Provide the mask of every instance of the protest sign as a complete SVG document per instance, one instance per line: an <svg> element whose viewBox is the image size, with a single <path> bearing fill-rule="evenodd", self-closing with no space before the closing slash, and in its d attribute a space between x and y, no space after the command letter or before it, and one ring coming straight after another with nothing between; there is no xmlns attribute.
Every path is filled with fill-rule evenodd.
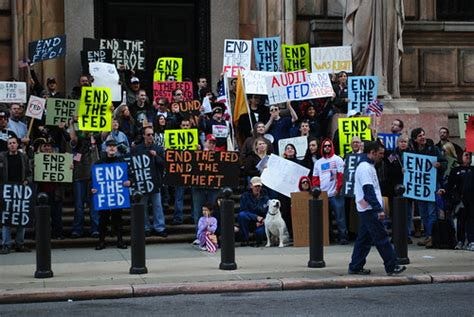
<svg viewBox="0 0 474 317"><path fill-rule="evenodd" d="M111 108L112 102L110 88L87 87L83 87L78 112L79 130L92 131L103 131L107 132L112 130L112 112Z"/></svg>
<svg viewBox="0 0 474 317"><path fill-rule="evenodd" d="M466 150L469 152L474 152L474 116L470 116L468 117L468 121L466 124Z"/></svg>
<svg viewBox="0 0 474 317"><path fill-rule="evenodd" d="M282 74L282 72L275 72L257 71L251 70L245 73L243 77L245 85L245 94L252 94L267 95L266 77L269 76Z"/></svg>
<svg viewBox="0 0 474 317"><path fill-rule="evenodd" d="M353 136L359 136L362 141L369 141L372 139L370 125L371 121L370 117L356 117L354 118L338 118L338 125L339 147L340 154L343 158L346 153L349 153L351 150L351 140Z"/></svg>
<svg viewBox="0 0 474 317"><path fill-rule="evenodd" d="M426 201L435 201L436 177L437 172L434 164L438 159L434 156L430 156L404 152L403 155L403 161L404 175L403 184L406 189L403 197Z"/></svg>
<svg viewBox="0 0 474 317"><path fill-rule="evenodd" d="M57 126L61 123L67 123L69 119L73 118L76 115L80 100L67 99L51 98L47 98L46 103L46 110L47 108L46 117L46 125L53 126Z"/></svg>
<svg viewBox="0 0 474 317"><path fill-rule="evenodd" d="M165 149L182 150L197 150L199 141L197 129L167 129L164 134L165 142Z"/></svg>
<svg viewBox="0 0 474 317"><path fill-rule="evenodd" d="M304 69L308 71L310 70L310 55L309 44L305 43L307 44L293 45L282 44L283 57L284 65L284 70L287 72L299 70L303 70Z"/></svg>
<svg viewBox="0 0 474 317"><path fill-rule="evenodd" d="M112 56L112 50L108 49L104 49L104 50L99 49L97 50L84 50L80 52L81 56L81 64L83 69L83 73L89 73L89 63L96 62L109 63L113 63Z"/></svg>
<svg viewBox="0 0 474 317"><path fill-rule="evenodd" d="M0 81L0 102L7 103L26 103L27 98L26 89L26 82L16 82L4 81Z"/></svg>
<svg viewBox="0 0 474 317"><path fill-rule="evenodd" d="M72 175L73 155L68 153L60 154L62 153L35 153L34 158L34 181L39 182L57 182L72 183Z"/></svg>
<svg viewBox="0 0 474 317"><path fill-rule="evenodd" d="M2 206L1 223L7 226L15 226L20 225L24 227L31 227L34 222L34 203L36 196L33 187L29 185L16 184L4 183L1 188L3 194L1 202Z"/></svg>
<svg viewBox="0 0 474 317"><path fill-rule="evenodd" d="M155 185L155 180L157 176L154 162L154 158L151 157L145 154L138 154L134 155L128 156L123 157L124 161L128 163L129 169L133 171L134 178L132 181L132 187L133 191L137 191L145 194L158 192L160 188Z"/></svg>
<svg viewBox="0 0 474 317"><path fill-rule="evenodd" d="M378 140L379 138L387 151L388 150L392 151L396 148L397 144L397 140L400 134L384 133L378 133L377 136Z"/></svg>
<svg viewBox="0 0 474 317"><path fill-rule="evenodd" d="M332 97L334 92L330 78L328 73L308 73L308 78L311 98L315 98Z"/></svg>
<svg viewBox="0 0 474 317"><path fill-rule="evenodd" d="M351 46L340 46L338 47L315 47L311 48L311 64L313 73L320 72L337 73L343 71L348 73L352 73L352 61Z"/></svg>
<svg viewBox="0 0 474 317"><path fill-rule="evenodd" d="M275 37L261 38L254 38L253 42L255 61L255 66L257 70L262 71L266 71L277 72L281 70L280 63L281 65L281 40L279 36Z"/></svg>
<svg viewBox="0 0 474 317"><path fill-rule="evenodd" d="M297 154L297 159L302 159L305 155L308 145L308 137L304 136L299 136L301 137L297 137L281 139L278 142L279 154L282 158L286 145L291 144L295 146Z"/></svg>
<svg viewBox="0 0 474 317"><path fill-rule="evenodd" d="M176 81L182 81L183 63L183 59L175 57L162 57L157 60L156 67L154 71L154 81L166 81L168 76L174 76Z"/></svg>
<svg viewBox="0 0 474 317"><path fill-rule="evenodd" d="M93 196L93 202L95 210L106 210L126 208L130 208L130 197L129 188L123 186L124 181L128 180L127 166L128 166L126 162L118 162L120 163L100 164L96 164L92 166L92 187L98 191Z"/></svg>
<svg viewBox="0 0 474 317"><path fill-rule="evenodd" d="M176 81L172 81L156 82L156 80L153 84L153 97L155 101L159 98L166 98L169 102L173 102L172 92L177 89L181 89L183 92L183 97L185 101L193 100L194 97L193 92L193 83L190 81L180 82Z"/></svg>
<svg viewBox="0 0 474 317"><path fill-rule="evenodd" d="M263 184L268 187L288 197L290 197L291 192L298 192L299 179L303 176L307 176L310 170L296 163L273 154L271 154L267 164L267 168L263 170L261 177Z"/></svg>
<svg viewBox="0 0 474 317"><path fill-rule="evenodd" d="M289 100L303 100L312 98L310 91L310 86L307 80L307 70L299 70L293 72L283 73L266 77L266 84L269 102L271 105L288 101Z"/></svg>
<svg viewBox="0 0 474 317"><path fill-rule="evenodd" d="M98 62L93 62L89 64L89 70L90 74L94 77L94 81L92 83L92 87L105 87L110 88L112 96L112 101L122 101L122 88L119 82L119 75L116 68L114 64Z"/></svg>
<svg viewBox="0 0 474 317"><path fill-rule="evenodd" d="M358 112L365 113L368 105L377 98L378 80L378 76L348 76L348 95L349 101L348 106L348 110L355 110Z"/></svg>
<svg viewBox="0 0 474 317"><path fill-rule="evenodd" d="M34 63L45 60L57 58L66 55L66 35L61 35L53 37L36 41L30 42L28 46L29 56L30 62Z"/></svg>
<svg viewBox="0 0 474 317"><path fill-rule="evenodd" d="M44 112L45 108L46 99L31 95L29 99L25 114L27 116L36 119L41 120Z"/></svg>
<svg viewBox="0 0 474 317"><path fill-rule="evenodd" d="M345 197L354 197L355 175L355 171L358 164L360 160L361 156L360 154L347 154L344 160L344 178L345 182L344 183L343 192Z"/></svg>
<svg viewBox="0 0 474 317"><path fill-rule="evenodd" d="M179 106L179 113L185 117L189 119L192 124L192 126L198 126L199 122L199 117L201 113L200 111L201 107L201 104L199 100L192 100L190 101L174 102L170 104L170 109L178 108ZM212 112L212 109L211 111L208 112Z"/></svg>
<svg viewBox="0 0 474 317"><path fill-rule="evenodd" d="M167 150L165 156L166 165L165 184L169 185L180 186L206 187L211 188L215 187L220 188L226 186L237 188L239 184L239 178L235 176L240 174L239 156L239 152L207 151L185 151Z"/></svg>
<svg viewBox="0 0 474 317"><path fill-rule="evenodd" d="M466 135L465 133L466 131L466 124L468 120L469 116L470 116L474 115L474 113L466 112L459 112L458 115L459 132L459 136L461 139L465 139Z"/></svg>
<svg viewBox="0 0 474 317"><path fill-rule="evenodd" d="M240 70L241 73L245 73L246 71L251 69L251 52L252 42L245 40L238 40L226 39L224 44L223 65L223 72L226 73L230 77L238 77L238 71Z"/></svg>
<svg viewBox="0 0 474 317"><path fill-rule="evenodd" d="M112 61L118 69L122 64L126 70L145 70L145 42L140 40L116 39L99 39L83 38L83 51L107 50L106 49L112 50Z"/></svg>

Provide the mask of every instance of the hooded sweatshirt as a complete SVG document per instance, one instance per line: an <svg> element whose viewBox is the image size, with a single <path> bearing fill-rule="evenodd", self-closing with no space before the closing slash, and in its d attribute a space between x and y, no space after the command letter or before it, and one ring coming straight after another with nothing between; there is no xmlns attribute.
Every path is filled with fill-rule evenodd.
<svg viewBox="0 0 474 317"><path fill-rule="evenodd" d="M317 186L321 188L321 191L326 191L329 197L333 197L340 193L343 184L344 162L341 157L334 154L334 147L333 142L329 139L324 139L321 145L320 151L321 153L321 158L317 160L314 166L312 184L313 186ZM331 150L328 154L324 154L324 144L328 142L332 145Z"/></svg>

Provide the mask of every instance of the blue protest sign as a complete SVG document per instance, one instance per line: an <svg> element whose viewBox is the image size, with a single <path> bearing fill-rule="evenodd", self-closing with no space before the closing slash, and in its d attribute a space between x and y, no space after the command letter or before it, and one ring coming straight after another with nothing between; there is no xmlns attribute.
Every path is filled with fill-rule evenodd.
<svg viewBox="0 0 474 317"><path fill-rule="evenodd" d="M119 162L121 163L101 164L94 164L92 170L92 187L98 191L93 196L93 202L95 210L107 210L125 208L130 208L130 195L128 187L123 186L124 181L128 180L127 166L127 162Z"/></svg>
<svg viewBox="0 0 474 317"><path fill-rule="evenodd" d="M385 147L386 151L387 150L393 151L396 148L397 144L397 140L399 136L399 134L382 133L378 133L377 136L381 141Z"/></svg>
<svg viewBox="0 0 474 317"><path fill-rule="evenodd" d="M253 39L254 52L255 56L255 65L257 70L262 71L272 71L276 72L281 70L280 66L281 64L281 40L279 36L278 37L258 38Z"/></svg>
<svg viewBox="0 0 474 317"><path fill-rule="evenodd" d="M57 58L66 55L66 35L61 35L50 38L38 40L39 41L30 42L28 46L29 50L29 58L33 63L45 60Z"/></svg>
<svg viewBox="0 0 474 317"><path fill-rule="evenodd" d="M406 190L403 197L426 201L435 201L436 179L436 168L434 167L434 163L438 159L434 156L422 155L404 152L403 157L403 167L405 171L403 180Z"/></svg>
<svg viewBox="0 0 474 317"><path fill-rule="evenodd" d="M349 99L348 110L355 110L358 112L365 113L367 107L373 100L377 99L378 80L378 76L348 76L348 97Z"/></svg>

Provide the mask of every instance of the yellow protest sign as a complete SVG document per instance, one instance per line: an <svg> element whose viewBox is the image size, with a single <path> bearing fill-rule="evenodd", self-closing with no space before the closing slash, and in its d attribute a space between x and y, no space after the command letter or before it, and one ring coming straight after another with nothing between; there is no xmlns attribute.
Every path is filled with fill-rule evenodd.
<svg viewBox="0 0 474 317"><path fill-rule="evenodd" d="M165 149L169 150L173 149L174 150L197 150L198 146L198 133L197 129L177 129L173 130L166 130L164 135L165 139Z"/></svg>
<svg viewBox="0 0 474 317"><path fill-rule="evenodd" d="M370 125L371 125L371 117L357 117L355 118L338 118L338 125L339 145L340 153L342 157L347 153L351 152L351 140L353 136L359 136L362 141L370 141L372 137Z"/></svg>
<svg viewBox="0 0 474 317"><path fill-rule="evenodd" d="M183 59L174 57L162 57L157 60L156 67L154 73L154 81L165 81L168 76L174 76L175 81L182 81L182 77Z"/></svg>
<svg viewBox="0 0 474 317"><path fill-rule="evenodd" d="M310 54L309 43L305 43L307 44L293 45L282 44L282 48L284 65L285 71L287 72L305 69L308 71L311 71L310 64Z"/></svg>
<svg viewBox="0 0 474 317"><path fill-rule="evenodd" d="M81 97L78 112L79 130L90 131L103 131L107 132L112 130L112 98L111 89L106 87L82 87Z"/></svg>

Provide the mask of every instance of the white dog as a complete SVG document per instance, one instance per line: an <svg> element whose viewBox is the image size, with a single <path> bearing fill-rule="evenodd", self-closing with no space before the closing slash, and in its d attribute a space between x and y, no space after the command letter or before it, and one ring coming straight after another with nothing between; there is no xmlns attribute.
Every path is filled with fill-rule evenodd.
<svg viewBox="0 0 474 317"><path fill-rule="evenodd" d="M268 211L264 221L265 225L265 229L267 240L266 247L270 247L272 243L272 238L278 239L279 247L284 247L285 244L288 243L289 237L287 227L281 215L280 208L280 201L276 199L272 199L268 201Z"/></svg>

